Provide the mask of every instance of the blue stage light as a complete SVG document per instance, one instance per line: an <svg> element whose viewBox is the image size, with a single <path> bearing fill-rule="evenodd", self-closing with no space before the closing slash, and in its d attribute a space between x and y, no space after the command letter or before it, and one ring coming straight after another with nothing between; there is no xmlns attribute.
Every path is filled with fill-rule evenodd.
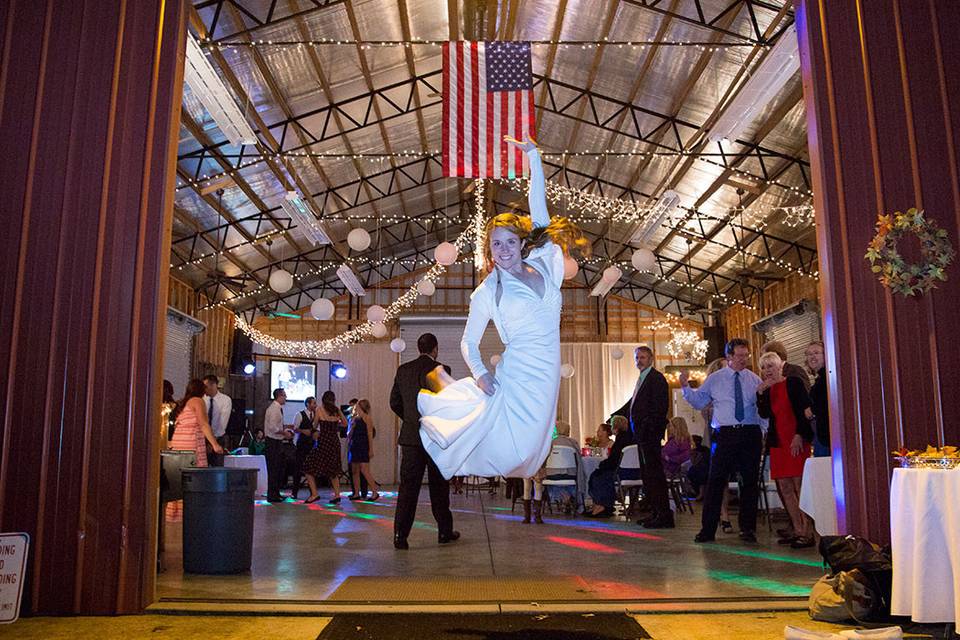
<svg viewBox="0 0 960 640"><path fill-rule="evenodd" d="M336 363L331 366L331 375L338 379L342 379L346 378L347 374L347 368L341 363Z"/></svg>
<svg viewBox="0 0 960 640"><path fill-rule="evenodd" d="M254 363L248 363L244 365L243 370L244 374L248 375L252 375L255 371L256 368Z"/></svg>

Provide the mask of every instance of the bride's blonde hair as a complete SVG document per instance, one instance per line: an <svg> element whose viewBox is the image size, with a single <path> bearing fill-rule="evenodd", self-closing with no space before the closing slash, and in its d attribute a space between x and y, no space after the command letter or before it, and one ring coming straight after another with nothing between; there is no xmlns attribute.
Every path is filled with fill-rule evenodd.
<svg viewBox="0 0 960 640"><path fill-rule="evenodd" d="M485 228L486 241L483 249L488 272L492 271L494 267L490 238L493 230L497 228L504 228L518 236L525 243L522 250L522 255L525 259L533 249L543 246L548 240L552 241L562 249L564 254L585 258L590 257L592 245L584 236L579 227L565 217L558 216L552 217L549 226L533 228L530 217L512 212L506 212L497 215L487 221Z"/></svg>

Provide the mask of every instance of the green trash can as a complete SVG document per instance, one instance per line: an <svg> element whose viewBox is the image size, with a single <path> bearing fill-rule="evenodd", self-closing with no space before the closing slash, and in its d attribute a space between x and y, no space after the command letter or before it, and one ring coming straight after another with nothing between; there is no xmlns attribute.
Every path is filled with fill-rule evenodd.
<svg viewBox="0 0 960 640"><path fill-rule="evenodd" d="M254 496L257 485L257 469L210 467L182 469L183 511L183 568L185 573L206 574L229 574L247 571L251 568L254 518Z"/></svg>

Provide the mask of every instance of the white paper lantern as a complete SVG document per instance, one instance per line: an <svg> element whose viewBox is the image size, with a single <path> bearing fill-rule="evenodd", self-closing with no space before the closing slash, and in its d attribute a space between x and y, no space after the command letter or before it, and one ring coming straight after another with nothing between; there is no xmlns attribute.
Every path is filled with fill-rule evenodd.
<svg viewBox="0 0 960 640"><path fill-rule="evenodd" d="M497 354L494 355L490 357L490 364L494 367L498 366L498 365L502 360L502 359L501 355Z"/></svg>
<svg viewBox="0 0 960 640"><path fill-rule="evenodd" d="M579 266L575 259L568 256L564 258L564 279L568 280L574 278L577 274L579 270Z"/></svg>
<svg viewBox="0 0 960 640"><path fill-rule="evenodd" d="M616 266L611 266L606 268L603 272L602 276L602 280L606 283L613 283L619 280L622 275L622 271Z"/></svg>
<svg viewBox="0 0 960 640"><path fill-rule="evenodd" d="M271 273L268 280L269 287L277 293L285 293L291 289L294 283L293 276L287 271L283 269L279 269Z"/></svg>
<svg viewBox="0 0 960 640"><path fill-rule="evenodd" d="M656 258L653 252L647 248L639 248L632 254L631 261L633 267L639 271L647 271L652 272L656 266Z"/></svg>
<svg viewBox="0 0 960 640"><path fill-rule="evenodd" d="M443 242L438 245L435 250L435 258L436 262L442 265L451 265L457 260L458 254L458 250L454 244L447 242Z"/></svg>
<svg viewBox="0 0 960 640"><path fill-rule="evenodd" d="M370 246L371 242L370 234L364 228L357 228L349 231L347 238L347 242L350 248L355 251L364 251Z"/></svg>
<svg viewBox="0 0 960 640"><path fill-rule="evenodd" d="M378 338L382 338L386 336L388 332L386 327L384 323L380 322L377 322L372 324L371 332L374 337Z"/></svg>
<svg viewBox="0 0 960 640"><path fill-rule="evenodd" d="M619 360L623 358L625 354L623 350L619 347L614 347L611 352L611 357L615 360Z"/></svg>
<svg viewBox="0 0 960 640"><path fill-rule="evenodd" d="M421 280L416 286L417 290L419 294L427 297L431 296L435 293L436 289L435 285L432 281L428 280Z"/></svg>
<svg viewBox="0 0 960 640"><path fill-rule="evenodd" d="M560 371L561 377L567 379L571 378L574 374L575 370L573 366L569 364L562 364Z"/></svg>
<svg viewBox="0 0 960 640"><path fill-rule="evenodd" d="M366 316L368 321L372 323L382 323L385 318L385 309L379 305L372 305L367 309Z"/></svg>
<svg viewBox="0 0 960 640"><path fill-rule="evenodd" d="M312 317L317 320L328 320L334 315L335 309L334 303L330 300L325 298L317 298L311 305L310 309Z"/></svg>
<svg viewBox="0 0 960 640"><path fill-rule="evenodd" d="M401 338L394 338L390 343L390 349L395 353L402 353L406 349L406 345L405 341Z"/></svg>

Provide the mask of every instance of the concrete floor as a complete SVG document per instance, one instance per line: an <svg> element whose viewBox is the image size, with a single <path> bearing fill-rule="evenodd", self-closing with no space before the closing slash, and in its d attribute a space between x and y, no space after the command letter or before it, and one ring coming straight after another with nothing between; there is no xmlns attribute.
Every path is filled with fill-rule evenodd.
<svg viewBox="0 0 960 640"><path fill-rule="evenodd" d="M156 638L218 640L273 640L312 640L318 636L331 619L326 617L257 617L145 615L141 616L50 618L23 619L13 624L0 627L0 638L15 638L19 640L100 640L116 638ZM635 615L635 619L654 640L779 640L783 638L785 626L790 625L812 630L836 632L853 627L811 621L805 612L768 612L770 613ZM939 629L905 632L905 638L946 639Z"/></svg>
<svg viewBox="0 0 960 640"><path fill-rule="evenodd" d="M257 503L253 567L250 573L236 576L194 576L181 573L180 525L168 525L166 570L158 576L158 595L161 607L185 599L240 602L259 599L292 603L401 603L439 604L537 601L542 603L650 601L665 599L776 599L804 597L823 570L815 549L797 550L778 546L762 520L760 524L760 545L745 545L735 535L718 534L718 543L697 546L692 539L699 527L699 513L678 515L678 529L647 531L625 519L602 520L547 514L545 525L521 525L519 511L511 514L509 500L486 493L452 496L455 525L464 537L455 544L439 546L425 488L407 553L391 547L395 493L388 493L378 503L342 503L338 508L290 502L279 504Z"/></svg>

